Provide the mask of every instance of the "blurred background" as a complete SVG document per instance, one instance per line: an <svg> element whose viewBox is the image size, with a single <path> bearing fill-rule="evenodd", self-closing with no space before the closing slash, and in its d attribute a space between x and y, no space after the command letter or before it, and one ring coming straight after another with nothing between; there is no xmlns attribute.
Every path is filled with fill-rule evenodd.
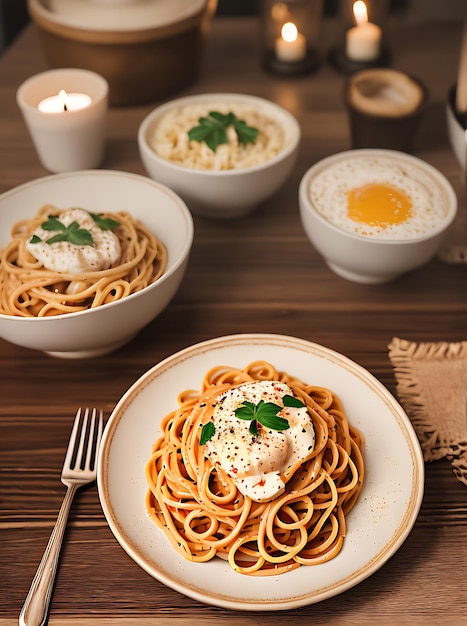
<svg viewBox="0 0 467 626"><path fill-rule="evenodd" d="M408 20L438 20L463 19L465 15L466 0L391 0L391 11L404 13ZM29 21L26 4L26 0L0 0L0 54L4 51ZM218 0L217 15L250 15L258 13L261 0ZM337 12L340 0L324 0L324 16L332 16Z"/></svg>

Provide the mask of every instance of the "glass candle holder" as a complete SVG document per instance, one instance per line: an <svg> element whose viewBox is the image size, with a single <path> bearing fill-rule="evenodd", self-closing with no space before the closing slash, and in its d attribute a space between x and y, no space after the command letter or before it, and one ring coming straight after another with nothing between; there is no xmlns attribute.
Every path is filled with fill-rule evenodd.
<svg viewBox="0 0 467 626"><path fill-rule="evenodd" d="M387 66L389 62L389 57L384 38L385 26L389 9L389 0L341 0L340 5L339 26L337 46L331 52L330 59L332 64L343 73L350 74L364 69Z"/></svg>
<svg viewBox="0 0 467 626"><path fill-rule="evenodd" d="M263 65L265 69L273 73L292 76L313 72L319 66L318 44L323 6L322 0L262 0L261 8L262 12Z"/></svg>

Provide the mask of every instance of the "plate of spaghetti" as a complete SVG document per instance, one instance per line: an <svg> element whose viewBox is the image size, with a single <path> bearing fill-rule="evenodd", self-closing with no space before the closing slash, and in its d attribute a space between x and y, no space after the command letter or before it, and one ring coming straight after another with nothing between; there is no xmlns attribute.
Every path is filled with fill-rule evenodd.
<svg viewBox="0 0 467 626"><path fill-rule="evenodd" d="M151 368L128 390L115 407L105 429L98 466L98 489L103 510L114 536L132 559L155 579L189 597L211 605L242 610L284 610L312 604L334 596L360 583L383 565L401 547L417 518L423 495L424 467L419 443L406 413L384 386L367 371L344 356L318 344L283 335L243 334L212 339L182 350Z"/></svg>

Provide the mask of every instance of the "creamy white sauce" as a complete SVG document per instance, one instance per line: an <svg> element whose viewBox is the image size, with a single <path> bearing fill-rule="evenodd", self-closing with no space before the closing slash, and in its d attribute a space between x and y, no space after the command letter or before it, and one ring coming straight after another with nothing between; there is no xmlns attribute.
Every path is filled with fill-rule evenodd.
<svg viewBox="0 0 467 626"><path fill-rule="evenodd" d="M107 269L119 262L121 255L121 247L118 237L110 230L102 230L87 211L77 208L72 208L61 213L58 218L65 226L69 226L72 222L77 222L81 228L88 230L92 236L95 245L78 245L66 241L56 242L50 244L46 242L60 231L49 231L40 227L33 233L42 240L37 243L33 243L29 240L26 245L28 250L46 269L67 274L77 274L87 271L95 271Z"/></svg>
<svg viewBox="0 0 467 626"><path fill-rule="evenodd" d="M273 403L283 407L283 396L294 394L289 386L283 383L271 381L261 381L244 384L227 392L220 397L213 412L214 435L205 445L205 453L213 465L219 465L234 481L240 491L256 501L269 501L284 491L286 482L284 475L291 467L309 458L314 448L315 438L314 428L306 407L285 407L277 414L289 421L289 428L281 431L260 427L258 435L254 436L249 430L251 421L238 418L235 414L235 410L246 401L258 404L260 400Z"/></svg>

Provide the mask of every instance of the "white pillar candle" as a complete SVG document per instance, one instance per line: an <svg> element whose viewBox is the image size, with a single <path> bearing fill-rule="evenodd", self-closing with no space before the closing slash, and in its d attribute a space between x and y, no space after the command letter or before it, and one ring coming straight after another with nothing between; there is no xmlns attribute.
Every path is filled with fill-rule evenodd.
<svg viewBox="0 0 467 626"><path fill-rule="evenodd" d="M63 68L49 71L30 77L17 90L17 101L39 158L44 167L54 173L95 168L99 166L104 155L106 123L108 107L108 82L96 72L72 68ZM67 95L59 94L62 89Z"/></svg>
<svg viewBox="0 0 467 626"><path fill-rule="evenodd" d="M60 90L58 95L48 97L39 102L38 109L43 112L50 113L58 113L66 111L71 111L78 110L90 105L92 101L90 97L86 94L76 93L68 93L64 90Z"/></svg>
<svg viewBox="0 0 467 626"><path fill-rule="evenodd" d="M365 3L361 0L357 0L353 6L354 17L357 25L347 31L346 40L346 53L349 59L362 62L372 61L378 58L380 54L382 33L380 27L373 23L368 21L367 11Z"/></svg>
<svg viewBox="0 0 467 626"><path fill-rule="evenodd" d="M291 22L287 22L282 27L281 32L281 36L276 39L275 44L275 53L278 59L283 62L290 63L299 62L305 59L306 55L306 40L303 34L298 31L296 26Z"/></svg>

